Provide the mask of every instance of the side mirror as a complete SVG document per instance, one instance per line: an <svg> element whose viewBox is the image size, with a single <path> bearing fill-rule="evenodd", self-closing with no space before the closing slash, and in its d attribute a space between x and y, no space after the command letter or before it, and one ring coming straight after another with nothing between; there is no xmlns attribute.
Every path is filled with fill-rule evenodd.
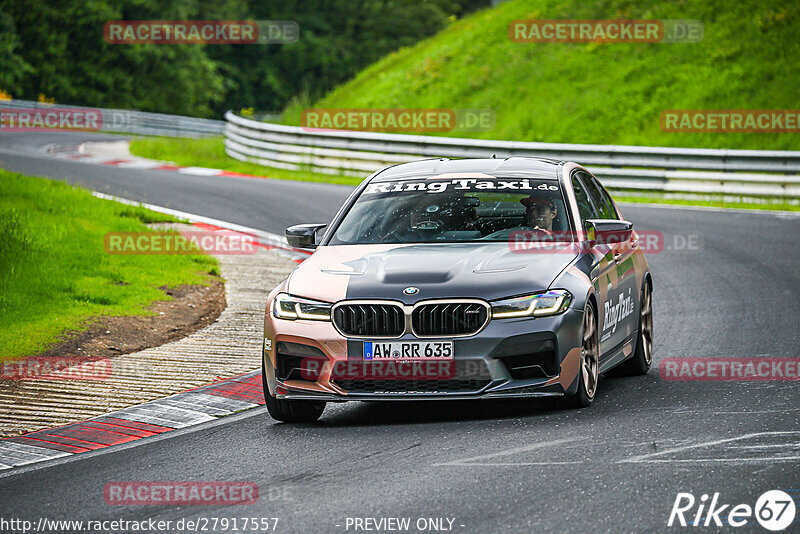
<svg viewBox="0 0 800 534"><path fill-rule="evenodd" d="M290 246L296 248L313 249L317 247L316 234L317 231L327 226L327 224L321 223L316 223L312 224L304 224L288 227L285 232L286 238Z"/></svg>
<svg viewBox="0 0 800 534"><path fill-rule="evenodd" d="M585 221L587 241L592 241L596 244L614 244L627 242L631 240L633 231L633 223L628 221L611 219L590 219Z"/></svg>

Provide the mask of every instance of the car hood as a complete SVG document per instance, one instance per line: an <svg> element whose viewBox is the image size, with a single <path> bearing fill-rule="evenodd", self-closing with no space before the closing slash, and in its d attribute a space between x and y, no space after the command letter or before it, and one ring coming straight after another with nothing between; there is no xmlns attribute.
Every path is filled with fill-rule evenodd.
<svg viewBox="0 0 800 534"><path fill-rule="evenodd" d="M576 256L571 252L558 252L521 253L512 251L507 242L499 243L466 243L395 245L341 245L320 247L291 274L286 291L295 295L331 302L347 299L393 299L409 304L429 298L454 297L475 297L491 300L546 289L556 277ZM408 287L418 288L418 292L411 296L405 295L403 290Z"/></svg>

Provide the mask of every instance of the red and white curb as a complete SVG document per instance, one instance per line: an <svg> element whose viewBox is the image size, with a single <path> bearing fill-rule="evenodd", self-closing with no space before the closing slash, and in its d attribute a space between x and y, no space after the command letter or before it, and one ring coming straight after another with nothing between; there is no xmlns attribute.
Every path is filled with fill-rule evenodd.
<svg viewBox="0 0 800 534"><path fill-rule="evenodd" d="M261 249L270 250L299 263L309 257L313 253L310 251L291 247L283 236L229 222L151 204L134 201L115 196L97 192L92 192L95 197L118 202L129 205L140 206L153 211L173 216L188 221L193 225L201 229L209 231L231 231L250 237Z"/></svg>
<svg viewBox="0 0 800 534"><path fill-rule="evenodd" d="M15 437L0 440L0 470L4 470L126 443L210 421L264 404L260 371L253 371L243 375L172 395L165 398L118 410L86 421L34 432Z"/></svg>
<svg viewBox="0 0 800 534"><path fill-rule="evenodd" d="M85 153L84 148L87 143L76 145L58 145L50 147L48 151L51 155L85 163L106 165L139 170L175 171L182 174L204 176L232 177L258 179L267 179L267 177L209 168L199 167L187 167L131 156L104 155Z"/></svg>

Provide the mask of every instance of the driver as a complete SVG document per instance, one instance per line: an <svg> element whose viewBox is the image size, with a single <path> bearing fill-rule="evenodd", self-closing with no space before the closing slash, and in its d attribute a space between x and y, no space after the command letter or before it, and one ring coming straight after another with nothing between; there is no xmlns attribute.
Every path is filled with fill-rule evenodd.
<svg viewBox="0 0 800 534"><path fill-rule="evenodd" d="M544 198L531 196L519 200L526 208L523 221L523 226L542 231L551 236L553 235L553 221L557 215L557 210L552 202Z"/></svg>

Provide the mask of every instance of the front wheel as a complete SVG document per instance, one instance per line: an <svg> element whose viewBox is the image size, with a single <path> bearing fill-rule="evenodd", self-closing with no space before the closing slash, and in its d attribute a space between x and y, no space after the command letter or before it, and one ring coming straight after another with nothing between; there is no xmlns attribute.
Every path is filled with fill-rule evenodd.
<svg viewBox="0 0 800 534"><path fill-rule="evenodd" d="M267 383L264 363L262 359L262 383L266 407L271 417L275 420L290 423L307 423L317 421L321 416L327 404L323 401L289 400L278 399L270 394Z"/></svg>
<svg viewBox="0 0 800 534"><path fill-rule="evenodd" d="M599 350L598 335L594 309L591 304L587 303L584 313L580 359L580 364L577 393L563 398L562 402L565 408L582 408L590 406L594 399L597 388L599 376Z"/></svg>

